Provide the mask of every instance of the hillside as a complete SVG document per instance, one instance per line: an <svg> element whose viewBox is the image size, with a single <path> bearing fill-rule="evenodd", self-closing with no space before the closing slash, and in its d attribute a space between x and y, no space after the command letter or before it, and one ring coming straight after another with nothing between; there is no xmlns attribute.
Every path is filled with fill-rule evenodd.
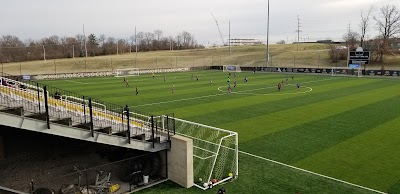
<svg viewBox="0 0 400 194"><path fill-rule="evenodd" d="M232 52L229 56L229 48L206 49L196 50L165 51L143 52L138 52L137 57L135 53L127 53L119 55L102 56L85 58L61 59L42 61L32 61L17 63L6 63L2 64L2 68L3 72L16 75L25 74L31 75L38 74L70 73L79 72L111 71L118 68L141 68L146 69L161 68L192 67L216 65L237 64L243 66L266 66L266 45L258 45L256 46L238 46L232 47ZM325 44L299 44L298 49L296 44L288 44L284 45L270 45L270 61L269 66L292 67L319 67L346 66L346 61L341 61L338 63L331 63L329 59L329 45ZM397 69L400 64L400 59L395 56L387 56L383 65L385 69ZM382 65L368 65L367 68L381 69Z"/></svg>

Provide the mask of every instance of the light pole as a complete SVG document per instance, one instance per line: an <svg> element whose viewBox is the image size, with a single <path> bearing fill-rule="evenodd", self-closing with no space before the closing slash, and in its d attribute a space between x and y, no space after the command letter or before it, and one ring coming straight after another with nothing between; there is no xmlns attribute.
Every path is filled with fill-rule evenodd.
<svg viewBox="0 0 400 194"><path fill-rule="evenodd" d="M267 15L268 13L267 22L267 47L266 51L267 49L266 53L267 51L266 56L266 67L268 67L269 57L269 20L270 16L269 9L270 11L269 4L270 6L269 0L268 1L268 6L267 10L268 8L268 12Z"/></svg>

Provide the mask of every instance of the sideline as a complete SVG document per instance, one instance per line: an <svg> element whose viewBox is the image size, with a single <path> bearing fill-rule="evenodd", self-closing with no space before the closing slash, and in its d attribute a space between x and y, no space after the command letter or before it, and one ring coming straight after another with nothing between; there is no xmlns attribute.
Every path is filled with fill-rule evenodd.
<svg viewBox="0 0 400 194"><path fill-rule="evenodd" d="M356 187L370 191L382 194L387 194L387 193L373 189L359 185L355 184L345 181L328 176L320 174L310 171L293 166L283 163L273 160L269 159L259 156L239 150L238 152L242 154L243 154L257 158L263 160L267 161L283 166L290 168L307 173L322 177L328 179L338 182L342 183Z"/></svg>

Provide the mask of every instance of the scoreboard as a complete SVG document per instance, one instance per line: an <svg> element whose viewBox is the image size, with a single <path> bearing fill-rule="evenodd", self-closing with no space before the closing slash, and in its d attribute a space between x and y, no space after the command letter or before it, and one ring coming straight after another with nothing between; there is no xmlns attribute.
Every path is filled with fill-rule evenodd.
<svg viewBox="0 0 400 194"><path fill-rule="evenodd" d="M360 47L358 47L358 48L354 50L350 50L349 53L349 60L348 64L367 64L369 63L370 55L370 51L366 50L364 50Z"/></svg>

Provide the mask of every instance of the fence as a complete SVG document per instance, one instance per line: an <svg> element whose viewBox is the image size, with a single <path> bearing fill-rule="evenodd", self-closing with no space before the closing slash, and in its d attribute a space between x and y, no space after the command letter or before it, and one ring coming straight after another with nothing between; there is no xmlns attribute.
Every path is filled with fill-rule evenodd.
<svg viewBox="0 0 400 194"><path fill-rule="evenodd" d="M162 128L157 123L160 116L147 115L143 113L134 112L129 110L128 106L121 106L71 92L32 81L18 81L18 77L7 75L2 72L0 87L0 105L16 109L21 109L22 114L30 116L34 118L46 120L47 124L47 128L50 128L50 118L55 119L53 122L90 130L93 138L95 132L106 133L110 135L114 135L126 137L129 144L132 139L144 141L152 142L154 148L155 143L168 141L170 133L167 128Z"/></svg>
<svg viewBox="0 0 400 194"><path fill-rule="evenodd" d="M98 57L94 58L83 58L61 59L42 61L35 61L15 63L2 63L1 68L2 72L15 75L28 75L51 74L71 73L94 72L112 72L116 69L131 68L149 69L164 68L191 68L207 66L239 65L242 67L249 66L262 67L266 66L266 59L264 53L249 53L242 54L217 56L170 56L148 57L140 57L136 58L129 55L113 58ZM348 64L344 61L337 63L331 63L328 59L327 53L308 52L306 53L292 53L282 54L275 56L270 56L270 60L267 66L302 67L343 67Z"/></svg>

